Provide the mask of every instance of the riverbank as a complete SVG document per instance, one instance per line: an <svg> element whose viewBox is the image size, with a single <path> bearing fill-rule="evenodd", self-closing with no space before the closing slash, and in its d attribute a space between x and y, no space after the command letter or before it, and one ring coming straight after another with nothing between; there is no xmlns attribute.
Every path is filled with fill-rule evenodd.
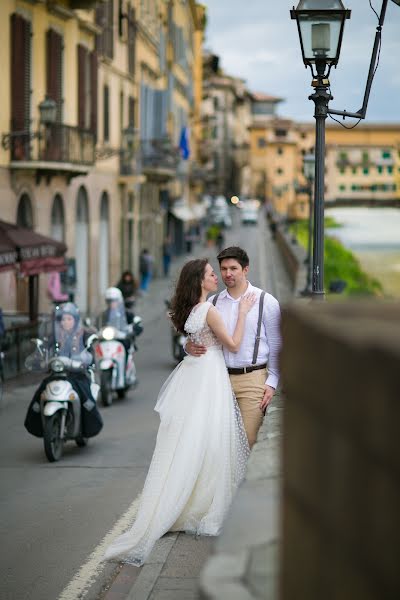
<svg viewBox="0 0 400 600"><path fill-rule="evenodd" d="M325 235L324 246L324 277L326 290L329 290L331 285L339 280L346 281L346 286L343 292L343 296L373 296L378 297L383 295L383 287L379 281L364 271L360 263L354 254L343 245L337 238L330 235ZM299 243L306 249L308 241L308 221L302 220L292 224L290 227L291 232L295 235ZM335 232L340 227L340 223L336 222L332 217L325 218L325 229L329 229Z"/></svg>

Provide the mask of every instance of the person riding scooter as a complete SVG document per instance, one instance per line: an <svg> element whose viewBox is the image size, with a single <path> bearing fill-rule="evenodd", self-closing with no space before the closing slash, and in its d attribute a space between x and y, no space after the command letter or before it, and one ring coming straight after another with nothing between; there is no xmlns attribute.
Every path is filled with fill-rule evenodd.
<svg viewBox="0 0 400 600"><path fill-rule="evenodd" d="M107 326L111 326L120 332L128 334L125 338L120 340L126 349L126 357L133 342L132 327L130 327L132 320L131 314L126 312L123 296L121 290L116 287L109 287L105 293L105 299L107 306L106 310L100 315L98 324L99 328Z"/></svg>
<svg viewBox="0 0 400 600"><path fill-rule="evenodd" d="M60 359L60 370L65 370L68 381L79 396L82 409L82 437L92 437L98 434L104 425L92 392L91 366L95 363L91 348L91 336L95 337L92 332L82 326L79 310L75 304L68 302L57 307L53 316L53 331L49 339L37 340L37 351L27 359L26 366L31 370L47 370L52 358L56 357ZM57 372L52 372L50 376L46 377L37 389L29 406L24 424L29 433L38 437L43 437L43 423L40 398L49 383L58 378Z"/></svg>

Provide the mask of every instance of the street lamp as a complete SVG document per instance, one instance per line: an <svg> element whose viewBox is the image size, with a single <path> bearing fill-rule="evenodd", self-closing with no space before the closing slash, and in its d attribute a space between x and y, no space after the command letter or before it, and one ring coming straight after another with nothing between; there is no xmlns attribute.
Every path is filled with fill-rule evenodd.
<svg viewBox="0 0 400 600"><path fill-rule="evenodd" d="M46 96L44 100L38 105L40 116L40 123L47 126L55 123L57 116L57 103L52 99Z"/></svg>
<svg viewBox="0 0 400 600"><path fill-rule="evenodd" d="M313 229L312 225L313 215L313 203L312 199L313 187L313 183L315 175L315 153L309 153L304 155L303 160L303 172L304 176L307 181L307 190L309 202L308 231L307 260L307 279L306 286L302 292L302 295L311 295L312 291L312 239Z"/></svg>
<svg viewBox="0 0 400 600"><path fill-rule="evenodd" d="M370 90L378 63L382 29L385 17L388 0L383 0L373 48L364 96L363 104L360 110L356 112L340 111L329 108L328 104L331 99L329 76L332 66L336 66L339 59L345 21L350 18L351 11L346 9L341 0L300 0L298 6L290 11L291 16L297 23L304 65L309 66L313 75L312 85L315 91L309 98L315 105L314 116L316 120L315 166L314 203L313 268L312 295L314 299L324 298L324 204L325 134L325 121L328 114L333 114L360 119L365 119ZM391 0L396 4L400 6L400 0Z"/></svg>
<svg viewBox="0 0 400 600"><path fill-rule="evenodd" d="M314 116L316 120L315 164L314 218L313 245L313 270L312 295L314 299L324 299L324 204L325 138L325 123L328 112L328 104L332 97L328 91L329 85L329 72L332 66L338 63L345 20L350 18L350 11L345 9L341 0L300 0L297 9L292 8L291 17L297 21L304 66L310 66L313 76L312 85L316 91L308 98L314 101L315 107ZM328 71L325 75L325 70L328 65ZM313 65L315 65L316 73L314 71Z"/></svg>

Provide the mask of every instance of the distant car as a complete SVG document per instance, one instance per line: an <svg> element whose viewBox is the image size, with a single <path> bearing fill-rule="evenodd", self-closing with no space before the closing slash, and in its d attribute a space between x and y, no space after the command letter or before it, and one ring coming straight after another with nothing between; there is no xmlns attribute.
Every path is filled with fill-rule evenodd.
<svg viewBox="0 0 400 600"><path fill-rule="evenodd" d="M257 224L258 220L258 209L252 206L243 206L241 209L241 223L244 224Z"/></svg>

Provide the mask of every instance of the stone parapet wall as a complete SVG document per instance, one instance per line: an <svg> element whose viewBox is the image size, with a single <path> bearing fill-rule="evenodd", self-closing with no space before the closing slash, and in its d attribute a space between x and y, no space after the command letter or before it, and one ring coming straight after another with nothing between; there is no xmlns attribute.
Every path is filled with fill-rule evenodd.
<svg viewBox="0 0 400 600"><path fill-rule="evenodd" d="M304 288L306 283L306 270L305 265L306 253L303 247L298 244L293 242L293 236L278 226L276 233L275 239L282 257L287 271L291 279L296 295L298 291Z"/></svg>
<svg viewBox="0 0 400 600"><path fill-rule="evenodd" d="M400 305L348 303L333 305L315 302L308 306L291 306L284 310L282 324L284 345L281 360L285 395L283 451L283 522L281 580L281 600L380 600L400 597L400 573L398 566L400 525Z"/></svg>

